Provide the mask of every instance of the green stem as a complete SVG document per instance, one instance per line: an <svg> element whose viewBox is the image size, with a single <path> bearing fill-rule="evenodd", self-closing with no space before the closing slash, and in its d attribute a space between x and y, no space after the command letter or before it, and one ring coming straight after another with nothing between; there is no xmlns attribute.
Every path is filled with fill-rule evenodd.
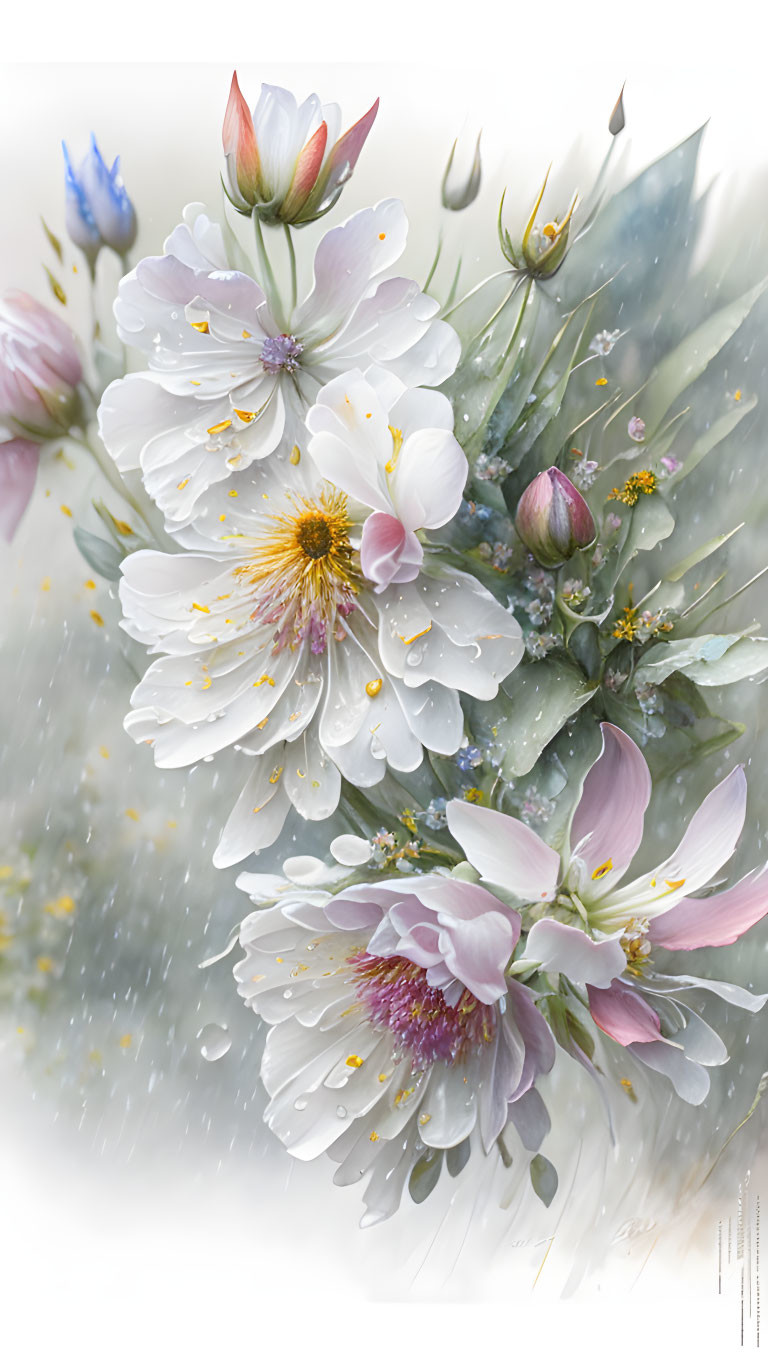
<svg viewBox="0 0 768 1365"><path fill-rule="evenodd" d="M277 324L283 330L287 330L287 320L284 313L282 300L275 276L267 253L259 216L254 212L252 219L254 226L255 243L262 280L271 310Z"/></svg>
<svg viewBox="0 0 768 1365"><path fill-rule="evenodd" d="M444 319L457 311L460 307L481 290L493 281L513 273L510 269L505 269L494 273L475 286L448 310L443 316Z"/></svg>
<svg viewBox="0 0 768 1365"><path fill-rule="evenodd" d="M296 257L292 234L290 226L287 223L283 225L288 247L290 267L291 291L291 315L295 311L297 304L297 270Z"/></svg>

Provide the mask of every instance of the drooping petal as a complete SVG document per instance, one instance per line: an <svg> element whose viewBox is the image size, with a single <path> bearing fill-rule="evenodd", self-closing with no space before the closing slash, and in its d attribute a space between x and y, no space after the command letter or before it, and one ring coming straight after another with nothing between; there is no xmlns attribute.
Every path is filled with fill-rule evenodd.
<svg viewBox="0 0 768 1365"><path fill-rule="evenodd" d="M710 1080L707 1070L700 1064L687 1058L681 1050L664 1041L629 1044L629 1049L637 1059L654 1070L668 1077L677 1093L685 1101L693 1105L701 1104L709 1092Z"/></svg>
<svg viewBox="0 0 768 1365"><path fill-rule="evenodd" d="M597 988L591 985L587 987L590 1011L599 1028L623 1046L636 1042L650 1042L660 1040L660 1018L638 991L619 980L614 980L608 988Z"/></svg>
<svg viewBox="0 0 768 1365"><path fill-rule="evenodd" d="M454 516L461 502L468 471L467 459L458 442L451 432L438 429L414 431L405 440L390 481L390 485L397 514L408 529L435 528L442 526Z"/></svg>
<svg viewBox="0 0 768 1365"><path fill-rule="evenodd" d="M619 941L614 939L597 942L590 938L586 932L576 927L547 918L535 922L529 934L525 948L525 958L540 963L545 970L560 972L575 982L606 988L626 968L626 958Z"/></svg>
<svg viewBox="0 0 768 1365"><path fill-rule="evenodd" d="M730 889L703 899L685 898L671 910L654 918L650 923L649 938L654 945L672 950L686 950L704 947L718 947L732 944L768 913L768 866L759 871L751 873Z"/></svg>
<svg viewBox="0 0 768 1365"><path fill-rule="evenodd" d="M600 755L587 774L581 797L574 814L571 830L571 853L582 860L594 885L596 899L612 887L623 875L642 841L644 816L651 795L651 778L647 764L640 750L631 738L614 725L602 723L603 748Z"/></svg>
<svg viewBox="0 0 768 1365"><path fill-rule="evenodd" d="M560 862L559 855L542 841L536 833L522 822L499 812L454 799L446 808L449 829L471 862L486 880L512 891L515 896L529 902L552 901L557 885Z"/></svg>
<svg viewBox="0 0 768 1365"><path fill-rule="evenodd" d="M351 176L368 135L378 112L379 102L378 97L369 110L338 139L331 151L321 183L323 201L327 200L337 187L342 184Z"/></svg>
<svg viewBox="0 0 768 1365"><path fill-rule="evenodd" d="M0 534L7 542L11 541L33 493L39 460L39 446L33 442L22 439L14 439L0 444Z"/></svg>

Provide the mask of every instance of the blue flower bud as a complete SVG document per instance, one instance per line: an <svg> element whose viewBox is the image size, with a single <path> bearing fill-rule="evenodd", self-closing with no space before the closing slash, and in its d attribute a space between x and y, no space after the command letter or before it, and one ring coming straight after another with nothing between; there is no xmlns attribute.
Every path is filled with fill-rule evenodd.
<svg viewBox="0 0 768 1365"><path fill-rule="evenodd" d="M119 156L110 170L102 157L92 133L88 152L76 172L73 167L66 144L62 144L65 159L66 229L71 241L84 252L92 269L102 245L109 246L120 255L124 255L134 243L137 230L136 215L119 173Z"/></svg>

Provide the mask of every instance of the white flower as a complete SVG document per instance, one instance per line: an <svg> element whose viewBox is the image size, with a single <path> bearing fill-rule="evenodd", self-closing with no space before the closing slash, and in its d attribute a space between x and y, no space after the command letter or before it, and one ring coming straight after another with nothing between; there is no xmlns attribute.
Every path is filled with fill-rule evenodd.
<svg viewBox="0 0 768 1365"><path fill-rule="evenodd" d="M199 521L179 535L191 552L169 555L143 550L124 560L121 594L127 633L164 656L152 664L135 690L126 728L138 742L151 742L158 767L182 767L237 743L252 756L251 775L225 830L214 861L227 866L275 841L292 804L304 819L323 820L337 808L342 777L364 788L381 781L387 767L410 772L421 763L422 745L447 755L460 747L464 725L458 691L489 700L522 655L521 631L513 617L471 576L430 566L412 582L375 593L361 572L358 549L362 527L346 494L321 478L308 458L276 457L234 477L228 487L213 485L201 501Z"/></svg>
<svg viewBox="0 0 768 1365"><path fill-rule="evenodd" d="M405 247L407 220L400 201L388 200L356 214L324 235L315 254L313 289L290 313L276 318L277 304L250 275L227 267L221 234L207 219L178 227L165 244L165 256L145 258L121 283L115 308L120 339L146 353L150 370L115 381L105 392L99 411L101 437L121 470L141 468L145 488L172 524L189 524L204 490L267 455L305 444L304 418L321 385L353 367L383 366L406 387L441 383L457 365L461 346L451 326L435 318L439 304L421 292L415 281L387 275Z"/></svg>
<svg viewBox="0 0 768 1365"><path fill-rule="evenodd" d="M321 473L372 513L364 522L360 550L362 572L382 590L391 583L411 582L417 577L425 553L416 531L441 527L454 516L460 505L468 471L467 459L453 434L453 411L446 396L427 390L410 390L398 398L390 377L383 371L380 379L372 370L368 380L357 370L336 379L322 389L306 420L313 435L309 443L310 455ZM389 398L397 399L389 412Z"/></svg>
<svg viewBox="0 0 768 1365"><path fill-rule="evenodd" d="M240 941L247 956L234 968L240 995L270 1026L260 1071L270 1099L264 1118L292 1154L307 1161L326 1151L338 1164L334 1182L343 1186L368 1176L363 1227L394 1214L408 1181L417 1199L424 1196L412 1183L434 1163L435 1178L445 1151L451 1175L460 1170L475 1142L487 1153L511 1120L529 1151L536 1150L549 1128L549 1118L534 1085L539 1073L550 1071L555 1059L554 1039L536 1006L534 992L504 974L520 933L520 916L480 886L435 874L350 886L321 903L296 892L284 896L273 908L252 913L241 926ZM237 885L260 896L261 887L246 873Z"/></svg>

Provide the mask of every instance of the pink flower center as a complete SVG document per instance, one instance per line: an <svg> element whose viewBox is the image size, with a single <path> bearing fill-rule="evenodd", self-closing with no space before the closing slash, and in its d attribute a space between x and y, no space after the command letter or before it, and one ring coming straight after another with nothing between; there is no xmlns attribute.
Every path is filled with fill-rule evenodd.
<svg viewBox="0 0 768 1365"><path fill-rule="evenodd" d="M496 1008L479 1002L466 988L455 1006L448 1005L442 991L428 986L426 970L403 957L381 958L362 951L347 959L354 968L357 995L367 1009L371 1023L394 1034L402 1053L410 1052L416 1069L422 1069L436 1061L455 1062L492 1041L496 1025Z"/></svg>

